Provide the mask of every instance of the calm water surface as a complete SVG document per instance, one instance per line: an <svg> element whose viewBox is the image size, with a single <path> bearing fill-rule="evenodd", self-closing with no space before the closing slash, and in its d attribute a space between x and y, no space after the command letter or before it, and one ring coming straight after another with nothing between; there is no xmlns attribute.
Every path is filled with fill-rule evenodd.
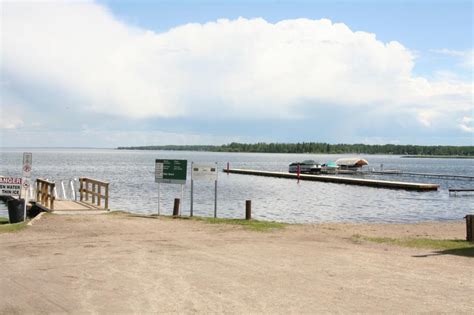
<svg viewBox="0 0 474 315"><path fill-rule="evenodd" d="M441 188L434 192L416 192L317 182L297 182L293 180L219 173L218 190L218 217L244 217L245 200L252 200L253 218L298 223L321 222L413 222L431 220L458 220L468 213L474 213L474 195L449 196L447 188L474 187L474 181L441 180L430 178L405 177L393 176L386 179L440 184ZM322 162L333 161L345 155L281 154L226 153L162 151L130 151L106 149L3 149L0 154L0 176L21 176L22 151L33 152L33 178L41 177L57 181L85 176L110 182L110 207L115 210L123 210L146 214L156 213L158 205L158 186L154 181L154 162L155 158L176 159L188 159L188 169L192 161L199 163L218 162L223 169L228 161L232 168L245 168L276 171L286 171L290 162L312 159ZM372 168L379 169L382 163L386 169L396 169L405 171L465 175L474 176L474 159L405 159L398 156L364 155ZM201 216L212 216L214 207L214 184L206 182L195 182L194 213ZM173 199L181 197L180 185L167 185L161 184L161 214L171 214ZM190 187L189 180L185 190L183 214L189 214ZM0 203L0 216L7 216L4 204Z"/></svg>

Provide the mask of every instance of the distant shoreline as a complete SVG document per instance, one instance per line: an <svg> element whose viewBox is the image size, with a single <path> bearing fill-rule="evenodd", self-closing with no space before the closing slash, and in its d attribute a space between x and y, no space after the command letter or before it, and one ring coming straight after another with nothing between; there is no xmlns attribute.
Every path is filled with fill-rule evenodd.
<svg viewBox="0 0 474 315"><path fill-rule="evenodd" d="M445 155L404 155L406 156L401 156L401 158L421 158L421 159L426 158L430 158L449 159L474 159L474 156L465 156L451 155L453 156Z"/></svg>
<svg viewBox="0 0 474 315"><path fill-rule="evenodd" d="M398 155L408 158L474 158L474 146L429 146L407 145L394 145L390 144L378 145L356 144L336 144L309 142L297 143L237 143L233 143L220 145L158 145L138 146L118 147L117 150L159 150L209 152L259 153L299 154L348 154L361 155L365 154Z"/></svg>

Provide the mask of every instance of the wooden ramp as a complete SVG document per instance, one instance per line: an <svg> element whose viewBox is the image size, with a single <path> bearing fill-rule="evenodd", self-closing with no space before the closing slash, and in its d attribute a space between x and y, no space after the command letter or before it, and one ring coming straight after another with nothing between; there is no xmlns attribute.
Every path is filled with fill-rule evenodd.
<svg viewBox="0 0 474 315"><path fill-rule="evenodd" d="M100 209L92 204L88 204L84 202L65 200L56 200L54 206L54 211L78 210L82 210L84 211L91 210L95 210Z"/></svg>
<svg viewBox="0 0 474 315"><path fill-rule="evenodd" d="M61 214L89 214L104 213L108 212L109 194L108 187L109 183L87 178L80 178L80 182L79 195L80 201L74 200L65 200L57 198L55 192L55 183L44 179L37 179L36 183L37 187L36 191L36 200L35 205L42 208L46 211Z"/></svg>
<svg viewBox="0 0 474 315"><path fill-rule="evenodd" d="M56 200L54 206L54 213L63 214L82 213L87 214L100 213L104 213L108 211L95 205L89 203L77 201L63 200Z"/></svg>

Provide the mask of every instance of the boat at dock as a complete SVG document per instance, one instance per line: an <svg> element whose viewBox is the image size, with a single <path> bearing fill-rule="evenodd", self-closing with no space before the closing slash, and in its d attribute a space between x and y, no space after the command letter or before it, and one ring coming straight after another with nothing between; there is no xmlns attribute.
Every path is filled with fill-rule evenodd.
<svg viewBox="0 0 474 315"><path fill-rule="evenodd" d="M336 163L332 162L328 162L321 165L321 173L330 174L335 174L338 172L339 168L339 167Z"/></svg>
<svg viewBox="0 0 474 315"><path fill-rule="evenodd" d="M339 167L342 170L349 170L356 171L360 169L364 166L369 164L367 160L358 158L343 158L339 159L335 162Z"/></svg>
<svg viewBox="0 0 474 315"><path fill-rule="evenodd" d="M304 160L306 161L298 162L294 162L289 165L289 173L297 173L298 171L298 166L299 168L299 172L303 174L315 174L320 173L322 168L320 163L317 162L313 160Z"/></svg>

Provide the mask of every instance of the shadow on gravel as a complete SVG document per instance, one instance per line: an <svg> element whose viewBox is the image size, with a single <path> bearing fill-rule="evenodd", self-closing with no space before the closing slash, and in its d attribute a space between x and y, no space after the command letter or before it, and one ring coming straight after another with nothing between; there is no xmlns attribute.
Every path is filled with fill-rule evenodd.
<svg viewBox="0 0 474 315"><path fill-rule="evenodd" d="M420 255L414 255L413 257L421 258L426 257L432 256L447 255L452 255L468 257L474 257L474 247L469 247L471 248L465 248L451 249L436 251L432 254Z"/></svg>

